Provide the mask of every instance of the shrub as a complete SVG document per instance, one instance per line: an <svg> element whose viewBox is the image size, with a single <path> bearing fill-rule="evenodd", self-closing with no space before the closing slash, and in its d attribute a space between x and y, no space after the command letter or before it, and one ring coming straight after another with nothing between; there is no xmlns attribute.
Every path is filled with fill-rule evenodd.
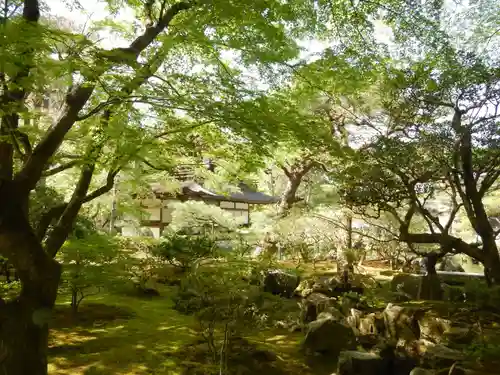
<svg viewBox="0 0 500 375"><path fill-rule="evenodd" d="M500 310L500 287L495 286L488 288L484 281L474 280L469 280L464 286L464 290L467 303L468 302L477 304L480 308L489 309L496 309Z"/></svg>
<svg viewBox="0 0 500 375"><path fill-rule="evenodd" d="M87 236L83 239L72 238L66 242L58 257L63 266L63 271L61 285L63 292L69 293L71 297L71 306L75 315L82 300L88 296L98 293L107 286L112 286L115 282L120 273L119 248L117 241L107 235L99 234L93 234Z"/></svg>
<svg viewBox="0 0 500 375"><path fill-rule="evenodd" d="M163 238L152 250L153 255L162 259L177 267L179 267L184 271L190 270L198 265L201 260L210 258L216 256L217 250L216 242L208 236L185 236L174 233Z"/></svg>
<svg viewBox="0 0 500 375"><path fill-rule="evenodd" d="M278 305L282 302L278 298L262 293L259 286L249 284L244 277L248 267L237 264L228 262L215 266L202 266L185 277L177 294L174 298L175 308L183 313L194 314L199 325L200 333L204 341L208 345L211 363L220 367L220 373L227 373L227 357L231 355L232 340L251 330L272 324L274 314L281 310Z"/></svg>
<svg viewBox="0 0 500 375"><path fill-rule="evenodd" d="M155 250L159 243L157 239L146 237L123 237L119 239L119 244L122 251L121 261L122 269L126 278L134 284L134 286L140 290L145 290L149 282L162 271L165 265L164 259L157 255Z"/></svg>

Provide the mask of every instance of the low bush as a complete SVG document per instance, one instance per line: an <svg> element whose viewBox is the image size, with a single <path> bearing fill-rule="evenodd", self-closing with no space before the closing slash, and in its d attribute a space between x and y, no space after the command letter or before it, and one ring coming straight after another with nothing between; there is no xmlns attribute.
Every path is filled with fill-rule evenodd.
<svg viewBox="0 0 500 375"><path fill-rule="evenodd" d="M152 254L156 257L160 258L174 266L181 268L182 271L187 271L198 265L200 261L217 256L217 248L216 241L207 236L191 236L174 233L168 235L160 240L152 249Z"/></svg>
<svg viewBox="0 0 500 375"><path fill-rule="evenodd" d="M209 360L213 365L217 365L221 374L229 373L227 366L233 340L257 329L273 325L275 314L280 311L281 299L262 292L260 286L251 284L244 279L249 269L240 263L224 262L216 266L202 266L184 278L177 294L174 298L175 308L182 313L194 315L199 325L199 333L208 347Z"/></svg>
<svg viewBox="0 0 500 375"><path fill-rule="evenodd" d="M115 285L118 278L122 275L120 247L116 239L104 234L95 233L86 236L82 239L73 237L64 244L62 251L59 252L58 259L63 266L63 270L61 282L61 288L63 293L68 293L71 297L71 308L76 315L79 306L83 299L89 296L100 292L101 290L111 288Z"/></svg>

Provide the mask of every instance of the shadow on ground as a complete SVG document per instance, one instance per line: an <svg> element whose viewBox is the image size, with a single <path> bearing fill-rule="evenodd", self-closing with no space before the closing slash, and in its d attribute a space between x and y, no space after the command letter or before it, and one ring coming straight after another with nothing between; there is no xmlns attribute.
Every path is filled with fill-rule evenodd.
<svg viewBox="0 0 500 375"><path fill-rule="evenodd" d="M77 318L73 317L68 305L62 304L56 309L52 324L49 349L49 375L92 375L98 374L129 375L164 374L173 375L201 373L192 369L197 368L203 372L203 357L193 357L189 352L200 340L193 317L183 315L172 309L172 301L167 297L172 290L164 289L161 296L149 300L127 296L109 294L95 297L83 305ZM307 368L298 350L302 334L283 331L259 332L252 337L248 337L248 342L263 350L267 350L276 354L271 365L280 373L293 374L322 374Z"/></svg>
<svg viewBox="0 0 500 375"><path fill-rule="evenodd" d="M79 316L75 320L67 306L58 306L52 326L49 347L49 375L112 374L177 374L179 358L173 358L172 353L195 339L194 322L191 317L181 315L172 310L170 300L164 296L149 300L113 295L103 295L82 306Z"/></svg>

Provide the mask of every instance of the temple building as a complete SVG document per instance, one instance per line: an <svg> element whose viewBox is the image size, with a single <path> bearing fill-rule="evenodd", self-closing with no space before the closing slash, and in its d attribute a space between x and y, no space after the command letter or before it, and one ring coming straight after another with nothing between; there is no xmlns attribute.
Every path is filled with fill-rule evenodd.
<svg viewBox="0 0 500 375"><path fill-rule="evenodd" d="M214 205L225 211L230 213L244 225L249 225L251 221L251 211L253 206L261 205L277 204L281 198L270 196L254 190L244 183L239 183L237 187L228 187L228 192L218 193L210 190L204 187L202 182L196 181L194 177L185 171L177 173L177 179L181 181L181 187L180 191L173 193L166 190L160 183L152 184L151 189L153 194L151 198L141 200L141 205L147 217L141 220L141 228L146 229L152 233L153 237L159 238L164 230L172 221L172 213L174 209L174 202L199 201L209 205ZM138 234L137 229L126 225L122 225L122 234L126 236L133 236Z"/></svg>

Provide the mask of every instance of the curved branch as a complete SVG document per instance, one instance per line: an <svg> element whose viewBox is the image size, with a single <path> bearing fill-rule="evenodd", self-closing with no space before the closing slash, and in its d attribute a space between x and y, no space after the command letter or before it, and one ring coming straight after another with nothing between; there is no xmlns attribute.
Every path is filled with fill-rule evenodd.
<svg viewBox="0 0 500 375"><path fill-rule="evenodd" d="M45 136L35 149L25 165L15 178L21 193L27 196L40 179L48 161L55 153L60 146L66 135L78 119L78 114L91 97L95 88L95 82L104 71L103 69L95 69L94 76L90 77L87 81L69 90L65 102L65 107L62 115L53 127L47 132ZM167 28L174 17L182 11L190 8L192 4L185 2L179 2L170 7L165 13L162 19L154 26L148 27L144 33L135 39L125 51L128 55L132 54L137 57L142 52L154 41L161 32ZM132 83L132 86L138 83L141 84L144 77L138 74ZM125 55L121 55L121 62L125 62L129 60ZM29 3L37 0L25 0ZM118 49L119 54L124 52Z"/></svg>
<svg viewBox="0 0 500 375"><path fill-rule="evenodd" d="M43 177L52 176L65 170L72 168L80 163L80 161L78 160L73 160L66 163L60 165L56 167L50 169L43 172Z"/></svg>

